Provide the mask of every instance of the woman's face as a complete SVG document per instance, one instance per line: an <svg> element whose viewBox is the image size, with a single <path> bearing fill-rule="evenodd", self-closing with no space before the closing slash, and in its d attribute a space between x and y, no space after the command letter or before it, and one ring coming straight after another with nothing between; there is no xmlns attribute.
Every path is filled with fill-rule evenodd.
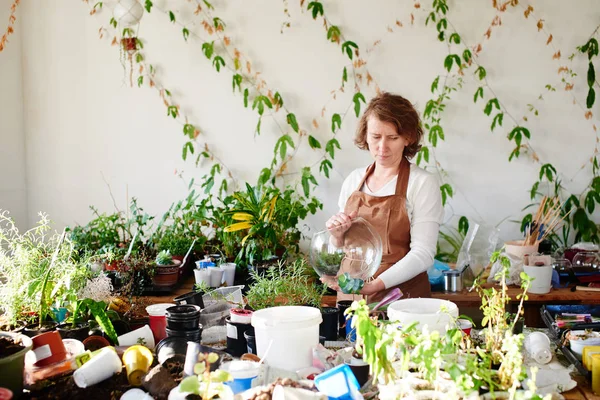
<svg viewBox="0 0 600 400"><path fill-rule="evenodd" d="M395 127L392 123L381 121L375 116L370 116L367 120L367 136L366 140L368 145L369 150L376 163L384 167L390 167L399 165L403 155L404 148L409 144L407 139L399 135Z"/></svg>

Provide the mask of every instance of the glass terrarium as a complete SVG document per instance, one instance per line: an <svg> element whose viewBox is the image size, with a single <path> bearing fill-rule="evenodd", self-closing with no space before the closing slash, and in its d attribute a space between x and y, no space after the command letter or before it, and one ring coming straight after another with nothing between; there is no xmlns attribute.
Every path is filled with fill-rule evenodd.
<svg viewBox="0 0 600 400"><path fill-rule="evenodd" d="M319 232L313 235L310 246L310 260L311 264L319 276L337 278L341 290L345 293L358 293L363 286L365 281L375 274L381 262L382 254L382 239L372 226L365 219L358 217L348 224Z"/></svg>

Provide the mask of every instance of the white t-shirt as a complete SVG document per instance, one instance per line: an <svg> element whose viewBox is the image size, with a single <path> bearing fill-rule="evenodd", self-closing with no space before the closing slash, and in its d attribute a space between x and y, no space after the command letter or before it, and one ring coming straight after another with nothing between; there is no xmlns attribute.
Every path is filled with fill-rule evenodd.
<svg viewBox="0 0 600 400"><path fill-rule="evenodd" d="M410 250L405 257L379 276L386 288L390 288L413 278L422 272L426 272L433 263L436 252L437 239L440 225L443 221L444 214L438 180L434 175L411 163L409 179L407 188L406 207L411 226L411 237ZM347 201L350 196L357 188L365 174L367 167L355 169L346 179L342 185L338 205L342 213ZM361 188L361 192L377 197L387 196L395 194L398 176L395 177L376 192L372 192L365 183Z"/></svg>

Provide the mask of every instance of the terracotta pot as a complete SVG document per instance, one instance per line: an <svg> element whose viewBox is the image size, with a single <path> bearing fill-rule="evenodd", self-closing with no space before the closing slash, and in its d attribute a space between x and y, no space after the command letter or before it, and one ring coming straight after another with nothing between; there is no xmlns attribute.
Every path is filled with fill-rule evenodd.
<svg viewBox="0 0 600 400"><path fill-rule="evenodd" d="M61 337L60 333L56 331L43 333L32 338L33 346L33 351L36 355L36 362L33 364L39 367L48 365L65 360L67 353Z"/></svg>
<svg viewBox="0 0 600 400"><path fill-rule="evenodd" d="M82 341L86 350L94 351L104 347L110 346L110 344L107 339L101 336L93 335Z"/></svg>
<svg viewBox="0 0 600 400"><path fill-rule="evenodd" d="M176 261L173 265L163 266L157 265L155 268L155 273L153 278L153 282L154 286L161 287L166 287L171 286L177 283L179 276L179 271L180 261Z"/></svg>

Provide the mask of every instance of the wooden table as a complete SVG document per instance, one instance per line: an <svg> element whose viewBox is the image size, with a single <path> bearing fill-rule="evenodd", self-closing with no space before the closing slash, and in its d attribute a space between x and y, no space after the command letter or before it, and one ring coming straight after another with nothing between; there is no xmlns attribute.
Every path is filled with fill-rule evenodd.
<svg viewBox="0 0 600 400"><path fill-rule="evenodd" d="M538 326L541 322L539 310L542 304L600 304L600 292L585 292L581 291L571 292L569 287L564 289L552 289L550 293L543 295L529 294L529 298L525 304L525 322L527 326ZM432 297L449 300L454 302L461 308L469 307L478 309L481 303L480 298L475 291L469 293L466 289L459 293L452 293L436 292L432 293ZM591 390L590 383L586 381L584 377L577 375L572 378L579 383L576 388L561 394L568 400L600 400L600 396L594 395ZM170 295L160 296L149 296L145 299L150 303L160 303L171 302L174 297L188 292L192 290L195 278L191 277L186 279L180 287ZM511 298L511 305L517 306L516 296L520 293L520 289L515 287L510 287L508 293ZM329 306L335 306L336 302L336 296L324 296L321 304Z"/></svg>
<svg viewBox="0 0 600 400"><path fill-rule="evenodd" d="M552 289L548 294L534 294L528 293L528 298L524 303L524 309L525 325L531 327L543 327L545 326L541 318L540 309L543 304L590 304L595 305L600 304L600 292L594 291L571 291L571 287L566 288ZM475 290L469 292L466 288L460 292L456 293L438 292L433 292L431 297L452 301L459 307L459 312L463 313L462 308L468 308L478 310L481 304L481 298ZM521 289L517 287L509 287L508 291L508 295L511 299L509 312L516 312L519 301L516 296L521 293ZM483 287L490 287L493 285L487 284Z"/></svg>

